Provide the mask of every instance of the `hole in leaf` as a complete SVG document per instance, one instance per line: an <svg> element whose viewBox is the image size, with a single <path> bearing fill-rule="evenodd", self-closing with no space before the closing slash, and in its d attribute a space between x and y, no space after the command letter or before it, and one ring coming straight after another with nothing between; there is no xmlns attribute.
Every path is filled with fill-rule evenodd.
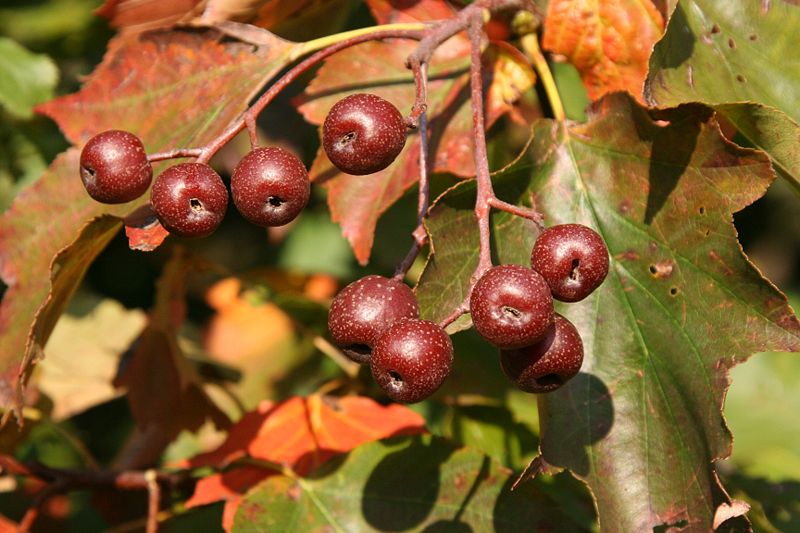
<svg viewBox="0 0 800 533"><path fill-rule="evenodd" d="M277 196L270 196L267 201L271 206L275 207L279 207L284 203L283 199Z"/></svg>
<svg viewBox="0 0 800 533"><path fill-rule="evenodd" d="M705 213L705 207L703 206L702 205L699 209L699 213L700 215L704 215Z"/></svg>
<svg viewBox="0 0 800 533"><path fill-rule="evenodd" d="M733 38L729 38L728 41L728 45L730 49L734 49L737 47Z"/></svg>
<svg viewBox="0 0 800 533"><path fill-rule="evenodd" d="M202 203L199 199L195 198L191 198L189 202L191 208L194 212L198 212L203 211L204 207Z"/></svg>
<svg viewBox="0 0 800 533"><path fill-rule="evenodd" d="M355 140L356 136L356 132L348 132L348 133L344 135L339 139L339 144L343 146L344 146L350 143Z"/></svg>
<svg viewBox="0 0 800 533"><path fill-rule="evenodd" d="M678 291L677 287L672 287L669 292L671 296L675 296L677 295L679 291Z"/></svg>
<svg viewBox="0 0 800 533"><path fill-rule="evenodd" d="M538 378L536 378L536 382L540 385L545 387L556 386L560 386L563 382L560 376L554 373L550 373Z"/></svg>
<svg viewBox="0 0 800 533"><path fill-rule="evenodd" d="M706 229L705 231L705 235L707 238L710 234L710 229Z"/></svg>
<svg viewBox="0 0 800 533"><path fill-rule="evenodd" d="M656 274L657 272L657 267L654 265L650 265L649 270L651 274Z"/></svg>
<svg viewBox="0 0 800 533"><path fill-rule="evenodd" d="M569 276L569 278L573 280L577 280L579 276L579 273L578 268L580 264L580 260L578 258L574 258L572 261L571 266L571 270Z"/></svg>
<svg viewBox="0 0 800 533"><path fill-rule="evenodd" d="M509 306L502 306L501 311L506 315L515 318L519 318L522 314L519 310L513 307Z"/></svg>
<svg viewBox="0 0 800 533"><path fill-rule="evenodd" d="M716 23L712 25L711 32L712 34L716 34L720 32L720 27Z"/></svg>
<svg viewBox="0 0 800 533"><path fill-rule="evenodd" d="M394 383L402 383L403 379L399 373L395 371L390 371L389 374Z"/></svg>

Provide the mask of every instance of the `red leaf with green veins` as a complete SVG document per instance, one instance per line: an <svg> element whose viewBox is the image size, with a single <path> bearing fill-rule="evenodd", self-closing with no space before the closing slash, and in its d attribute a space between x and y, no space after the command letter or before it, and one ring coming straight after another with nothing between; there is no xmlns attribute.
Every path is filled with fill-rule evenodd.
<svg viewBox="0 0 800 533"><path fill-rule="evenodd" d="M160 32L115 44L80 92L40 106L39 110L54 119L72 142L80 143L102 130L120 128L134 132L141 137L148 152L174 148L200 146L219 134L227 124L243 111L249 98L285 63L290 44L275 38L273 46L263 46L254 51L252 46L233 42L221 43L216 32ZM103 215L124 216L146 200L115 206L99 204L89 197L81 184L77 149L60 155L41 179L19 195L10 209L0 217L0 275L9 287L0 305L0 402L6 408L19 405L19 397L14 394L20 371L26 376L45 343L55 321L91 262L122 224L119 218L99 217ZM72 278L55 269L51 276L51 263L58 252L61 260L72 270Z"/></svg>
<svg viewBox="0 0 800 533"><path fill-rule="evenodd" d="M596 229L608 245L611 261L608 278L592 295L578 303L557 305L557 311L574 323L584 341L585 359L581 373L555 392L539 397L542 432L541 454L547 463L567 468L588 484L596 500L603 531L638 531L681 524L692 530L709 530L717 507L729 502L716 476L712 462L730 455L731 437L720 411L729 382L728 368L757 352L768 350L800 351L800 324L782 294L749 263L737 241L732 215L762 196L775 177L764 154L736 146L723 139L710 109L696 104L650 113L624 94L614 94L596 103L585 126L542 121L534 127L530 163L523 163L495 178L495 190L505 201L538 206L550 224L578 222ZM428 225L434 252L417 290L422 316L431 317L460 303L477 260L475 225L464 223L473 213L474 183L459 184L435 203ZM496 248L501 263L527 264L536 233L528 222L499 212L493 219Z"/></svg>

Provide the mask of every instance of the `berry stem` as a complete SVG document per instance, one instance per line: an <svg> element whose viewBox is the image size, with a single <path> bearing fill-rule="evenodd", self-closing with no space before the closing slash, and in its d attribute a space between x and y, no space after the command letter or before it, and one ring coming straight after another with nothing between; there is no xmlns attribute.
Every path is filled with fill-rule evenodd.
<svg viewBox="0 0 800 533"><path fill-rule="evenodd" d="M413 242L411 247L404 259L397 267L394 275L394 279L401 280L407 274L427 239L427 235L424 229L423 222L428 210L430 198L430 190L428 172L428 153L427 110L427 64L414 61L411 65L415 80L416 92L416 99L412 113L413 117L415 109L420 111L414 122L419 131L420 141L419 150L419 183L417 221L415 229L412 233Z"/></svg>
<svg viewBox="0 0 800 533"><path fill-rule="evenodd" d="M147 155L149 163L178 158L195 158L201 155L202 149L197 148L193 149L176 149Z"/></svg>
<svg viewBox="0 0 800 533"><path fill-rule="evenodd" d="M539 46L538 37L535 33L530 33L523 36L520 41L521 46L524 52L532 63L539 76L548 99L555 119L559 121L565 120L565 114L563 105L561 100L549 66Z"/></svg>

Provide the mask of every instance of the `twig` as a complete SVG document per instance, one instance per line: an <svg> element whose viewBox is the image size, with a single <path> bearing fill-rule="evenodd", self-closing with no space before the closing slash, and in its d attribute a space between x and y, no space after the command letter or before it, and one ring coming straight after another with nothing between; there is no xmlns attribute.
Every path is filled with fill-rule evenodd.
<svg viewBox="0 0 800 533"><path fill-rule="evenodd" d="M418 203L416 227L412 234L412 245L405 257L397 267L394 276L396 280L401 280L412 266L427 238L423 225L423 221L427 213L430 199L430 188L428 172L428 153L427 110L427 64L414 61L411 65L415 80L416 92L416 99L409 119L419 130L419 180Z"/></svg>
<svg viewBox="0 0 800 533"><path fill-rule="evenodd" d="M148 469L144 474L148 492L148 513L147 518L146 533L157 533L158 527L158 517L160 498L160 489L157 478L157 472L152 469Z"/></svg>
<svg viewBox="0 0 800 533"><path fill-rule="evenodd" d="M204 147L197 161L201 163L207 163L216 152L247 126L252 147L257 146L257 139L255 125L256 118L271 101L287 86L313 66L330 56L344 49L369 41L391 38L421 39L424 34L418 30L385 30L358 35L336 43L315 53L299 63L280 78L249 108L232 123L228 127L224 132Z"/></svg>
<svg viewBox="0 0 800 533"><path fill-rule="evenodd" d="M539 76L551 107L555 119L559 121L565 120L565 114L563 104L561 100L550 69L545 57L542 53L538 43L538 38L536 34L531 33L523 36L520 41L521 46L524 52L532 63Z"/></svg>

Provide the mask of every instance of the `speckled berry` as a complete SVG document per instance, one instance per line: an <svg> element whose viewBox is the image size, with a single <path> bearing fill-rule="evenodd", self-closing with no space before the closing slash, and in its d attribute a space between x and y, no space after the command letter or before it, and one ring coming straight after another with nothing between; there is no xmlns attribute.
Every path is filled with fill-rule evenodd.
<svg viewBox="0 0 800 533"><path fill-rule="evenodd" d="M508 378L520 389L526 392L535 393L549 392L558 388L579 372L583 361L583 344L575 326L563 316L556 313L554 323L543 340L533 345L515 350L501 351L501 367Z"/></svg>
<svg viewBox="0 0 800 533"><path fill-rule="evenodd" d="M358 93L344 98L336 103L329 112L324 122L322 140L324 149L331 162L343 172L355 175L371 174L382 170L392 163L404 147L406 136L406 126L402 115L394 105L381 97L372 94Z"/></svg>
<svg viewBox="0 0 800 533"><path fill-rule="evenodd" d="M566 302L575 302L584 299L600 285L608 274L609 266L608 250L601 236L589 227L579 224L564 224L550 227L544 230L536 240L531 255L531 266L542 275L550 287L554 298Z"/></svg>
<svg viewBox="0 0 800 533"><path fill-rule="evenodd" d="M381 334L376 343L371 362L371 368L373 376L378 385L395 401L403 403L414 403L423 400L438 390L451 371L453 360L453 345L447 333L435 323L419 319L405 319L393 324Z"/></svg>
<svg viewBox="0 0 800 533"><path fill-rule="evenodd" d="M310 193L310 184L307 171L302 162L292 153L284 149L276 147L267 147L253 149L239 163L231 176L231 193L233 201L242 216L252 223L266 227L285 225L295 219L307 204Z"/></svg>
<svg viewBox="0 0 800 533"><path fill-rule="evenodd" d="M496 346L502 349L518 348L535 343L543 337L553 322L553 300L548 286L542 276L532 269L518 265L508 265L492 267L480 278L473 289L470 300L470 311L473 323L479 334Z"/></svg>
<svg viewBox="0 0 800 533"><path fill-rule="evenodd" d="M197 163L184 163L170 167L157 177L151 191L151 203L161 224L171 233L186 237L204 237L214 232L223 220L227 208L228 192L219 175L208 165Z"/></svg>
<svg viewBox="0 0 800 533"><path fill-rule="evenodd" d="M350 284L340 291L334 299L329 312L328 325L333 341L353 360L361 364L369 362L375 342L380 334L393 323L404 318L418 318L420 309L413 291L406 285L400 281L376 275L369 275Z"/></svg>
<svg viewBox="0 0 800 533"><path fill-rule="evenodd" d="M109 130L96 135L89 140L82 150L80 158L80 176L89 195L98 202L113 204L129 202L143 195L151 184L153 171L141 140L135 134L118 130Z"/></svg>

